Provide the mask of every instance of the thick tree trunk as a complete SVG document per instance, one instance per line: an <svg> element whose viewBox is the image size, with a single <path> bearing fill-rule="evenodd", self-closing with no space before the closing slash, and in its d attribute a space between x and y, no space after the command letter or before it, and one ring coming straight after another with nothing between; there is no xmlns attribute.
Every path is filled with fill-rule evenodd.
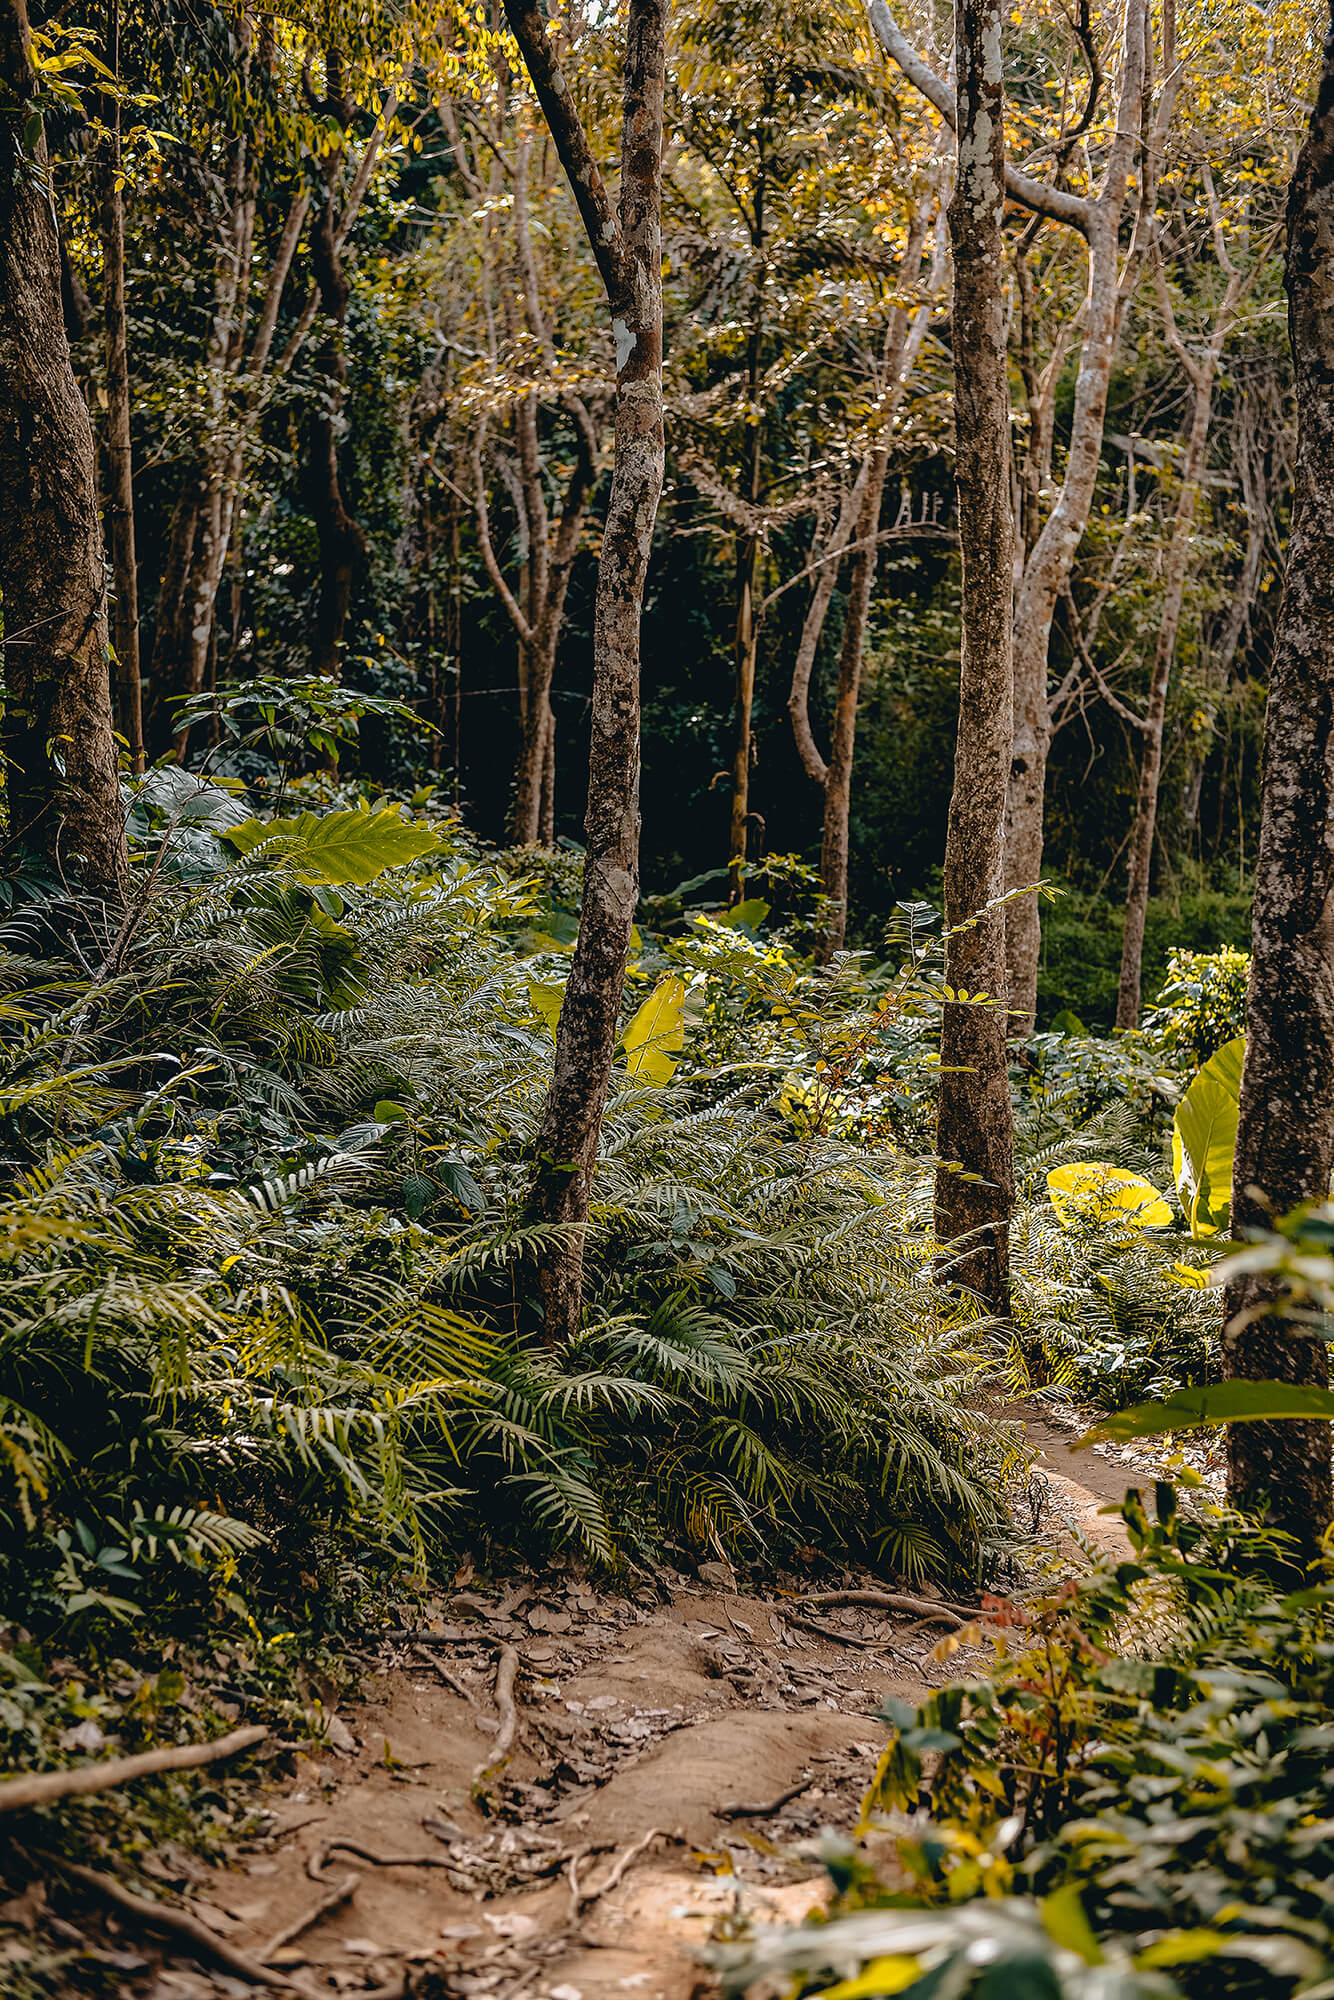
<svg viewBox="0 0 1334 2000"><path fill-rule="evenodd" d="M1334 114L1334 15L1331 11L1316 105L1288 195L1287 285L1298 416L1293 513L1285 591L1269 691L1265 735L1262 823L1254 900L1247 1039L1234 1170L1233 1234L1240 1238L1305 1202L1326 1202L1334 1160L1334 601L1328 586L1334 566ZM1308 1560L1331 1516L1331 1436L1328 1422L1234 1424L1228 1434L1228 1497L1242 1509L1268 1508L1271 1518L1293 1533ZM1273 1285L1252 1275L1227 1289L1223 1359L1228 1377L1327 1385L1328 1351L1317 1329L1275 1315Z"/></svg>
<svg viewBox="0 0 1334 2000"><path fill-rule="evenodd" d="M40 850L63 872L98 890L117 893L126 871L126 854L108 675L107 606L91 427L72 369L62 307L59 246L48 186L45 139L30 139L26 107L37 96L25 0L0 0L0 596L3 600L7 846Z"/></svg>
<svg viewBox="0 0 1334 2000"><path fill-rule="evenodd" d="M1011 592L1014 552L1002 230L1004 175L1001 0L956 0L955 54L958 110L958 167L949 220L954 262L952 325L955 385L956 471L962 564L962 631L959 723L945 858L946 986L970 999L947 1001L942 1014L935 1203L936 1235L944 1249L941 1276L972 1289L991 1313L1009 1314L1009 1225L1014 1189L1013 1132L1004 1008L1005 914L993 905L1003 892L1005 816L1013 721Z"/></svg>
<svg viewBox="0 0 1334 2000"><path fill-rule="evenodd" d="M857 528L858 548L853 559L826 778L820 877L828 903L824 930L815 956L824 965L845 945L847 920L851 779L866 634L878 555L877 535L889 455L883 445L872 453Z"/></svg>
<svg viewBox="0 0 1334 2000"><path fill-rule="evenodd" d="M532 1219L566 1226L544 1253L539 1283L548 1340L567 1340L578 1328L582 1311L584 1244L638 892L640 724L640 630L644 591L664 471L661 248L662 160L666 0L630 0L624 62L624 106L619 207L614 213L537 0L506 0L506 14L525 61L574 195L606 288L617 359L614 466L598 571L594 631L594 673L585 871L579 932L558 1025L553 1080L537 1142L537 1165L530 1205Z"/></svg>
<svg viewBox="0 0 1334 2000"><path fill-rule="evenodd" d="M108 491L107 511L115 595L113 617L118 722L129 746L132 770L141 774L145 764L135 523L133 491L128 348L125 291L124 201L122 179L120 97L112 95L106 101L107 136L102 151L101 227L104 269L103 291L106 352ZM119 0L109 0L106 61L114 76L119 73Z"/></svg>

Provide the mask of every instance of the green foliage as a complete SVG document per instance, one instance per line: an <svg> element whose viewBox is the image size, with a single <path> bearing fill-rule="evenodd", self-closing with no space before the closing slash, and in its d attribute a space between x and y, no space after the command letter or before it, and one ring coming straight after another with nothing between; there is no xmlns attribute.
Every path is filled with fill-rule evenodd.
<svg viewBox="0 0 1334 2000"><path fill-rule="evenodd" d="M1217 1235L1227 1228L1231 1208L1233 1167L1239 1112L1239 1097L1245 1050L1244 1038L1239 1036L1221 1046L1191 1082L1177 1106L1173 1123L1173 1169L1179 1196L1193 1237L1200 1239Z"/></svg>
<svg viewBox="0 0 1334 2000"><path fill-rule="evenodd" d="M1174 1057L1191 1057L1196 1067L1203 1068L1224 1044L1243 1034L1250 961L1248 953L1225 946L1211 953L1177 949L1169 955L1167 974L1155 1005L1145 1019L1145 1032Z"/></svg>
<svg viewBox="0 0 1334 2000"><path fill-rule="evenodd" d="M761 1966L796 1974L798 1992L824 1985L819 1971L865 1980L840 1992L933 1994L932 1971L953 1959L960 1993L984 1993L982 1965L1007 1964L998 1992L1024 1994L1178 1993L1204 2000L1275 2000L1326 1993L1334 1967L1334 1911L1326 1889L1334 1859L1328 1780L1334 1743L1329 1680L1334 1648L1334 1586L1324 1583L1282 1597L1262 1577L1282 1553L1277 1541L1216 1510L1184 1518L1169 1487L1159 1486L1153 1520L1133 1494L1124 1509L1133 1550L1026 1606L994 1604L988 1631L960 1635L993 1644L995 1660L986 1674L946 1686L923 1704L887 1703L893 1734L863 1809L873 1848L831 1845L827 1858L842 1897L828 1928L733 1953L732 1976L739 1986ZM874 1961L893 1952L922 1956L911 1980L883 1984ZM1027 1939L1030 1967L1017 1969Z"/></svg>

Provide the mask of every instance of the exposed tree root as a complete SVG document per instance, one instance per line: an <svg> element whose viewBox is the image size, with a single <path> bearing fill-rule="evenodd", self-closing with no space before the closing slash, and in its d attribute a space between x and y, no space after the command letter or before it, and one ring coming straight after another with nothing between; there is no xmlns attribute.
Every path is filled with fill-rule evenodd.
<svg viewBox="0 0 1334 2000"><path fill-rule="evenodd" d="M158 1772L202 1766L228 1758L261 1741L270 1733L266 1726L253 1724L211 1742L163 1749L71 1769L11 1779L0 1784L0 1813L15 1811L69 1797L101 1792Z"/></svg>
<svg viewBox="0 0 1334 2000"><path fill-rule="evenodd" d="M356 1891L362 1878L356 1871L350 1871L328 1886L320 1899L270 1939L263 1949L263 1958L266 1963L272 1960L278 1951L291 1944L330 1912L346 1903Z"/></svg>
<svg viewBox="0 0 1334 2000"><path fill-rule="evenodd" d="M474 1785L479 1784L507 1757L513 1745L517 1729L517 1710L514 1698L514 1686L520 1662L518 1652L512 1645L501 1645L495 1682L494 1697L500 1724L499 1731L491 1753L474 1771Z"/></svg>
<svg viewBox="0 0 1334 2000"><path fill-rule="evenodd" d="M130 1917L182 1941L194 1956L213 1961L251 1984L307 1992L311 1989L231 1946L191 1913L133 1893L110 1876L55 1855L44 1853L34 1856Z"/></svg>
<svg viewBox="0 0 1334 2000"><path fill-rule="evenodd" d="M721 1806L717 1809L717 1816L726 1819L749 1818L766 1818L776 1813L784 1806L813 1787L816 1782L815 1778L807 1778L789 1788L768 1803L733 1803Z"/></svg>
<svg viewBox="0 0 1334 2000"><path fill-rule="evenodd" d="M982 1616L980 1609L898 1593L867 1589L807 1594L801 1601L806 1607L814 1609L853 1606L902 1612L954 1626L958 1626Z"/></svg>

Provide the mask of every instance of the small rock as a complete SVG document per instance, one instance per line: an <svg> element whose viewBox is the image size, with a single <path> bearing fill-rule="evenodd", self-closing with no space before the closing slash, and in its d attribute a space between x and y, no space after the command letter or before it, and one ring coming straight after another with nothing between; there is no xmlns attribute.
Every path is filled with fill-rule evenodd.
<svg viewBox="0 0 1334 2000"><path fill-rule="evenodd" d="M697 1566L696 1575L699 1581L709 1587L735 1592L737 1588L737 1580L734 1572L729 1564L719 1561L708 1561Z"/></svg>

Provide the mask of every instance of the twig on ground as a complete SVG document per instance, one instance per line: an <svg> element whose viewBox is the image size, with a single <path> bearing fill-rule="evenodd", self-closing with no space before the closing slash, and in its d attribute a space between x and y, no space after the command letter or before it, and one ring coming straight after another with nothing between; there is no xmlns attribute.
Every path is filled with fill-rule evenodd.
<svg viewBox="0 0 1334 2000"><path fill-rule="evenodd" d="M784 1806L814 1786L817 1781L812 1776L792 1786L768 1803L732 1803L718 1808L717 1817L725 1819L748 1818L766 1818L776 1813Z"/></svg>
<svg viewBox="0 0 1334 2000"><path fill-rule="evenodd" d="M0 1784L0 1813L24 1809L69 1797L101 1792L158 1772L202 1766L233 1756L263 1740L270 1733L265 1725L253 1725L235 1731L213 1742L173 1747L75 1768L10 1779Z"/></svg>
<svg viewBox="0 0 1334 2000"><path fill-rule="evenodd" d="M852 1606L903 1612L952 1624L963 1624L982 1615L980 1609L898 1593L864 1589L807 1594L801 1599L804 1606L815 1609Z"/></svg>
<svg viewBox="0 0 1334 2000"><path fill-rule="evenodd" d="M184 1942L193 1954L215 1962L252 1984L310 1992L308 1988L231 1946L191 1913L134 1893L108 1875L52 1854L39 1852L33 1857L61 1872L121 1912Z"/></svg>
<svg viewBox="0 0 1334 2000"><path fill-rule="evenodd" d="M577 1883L576 1857L572 1857L570 1866L571 1900L570 1922L575 1924L586 1910L617 1887L631 1865L655 1840L662 1839L678 1842L684 1838L680 1833L654 1828L625 1850L613 1863L604 1881L595 1887L581 1889Z"/></svg>
<svg viewBox="0 0 1334 2000"><path fill-rule="evenodd" d="M480 1706L475 1695L458 1676L445 1666L436 1656L421 1645L415 1645L414 1650L423 1663L431 1668L445 1684L460 1695L476 1710Z"/></svg>
<svg viewBox="0 0 1334 2000"><path fill-rule="evenodd" d="M272 1960L279 1950L289 1945L317 1923L326 1915L349 1900L360 1884L361 1876L355 1871L350 1871L326 1887L325 1893L299 1916L271 1938L263 1948L263 1959L267 1962Z"/></svg>
<svg viewBox="0 0 1334 2000"><path fill-rule="evenodd" d="M491 1753L474 1771L474 1784L479 1783L507 1757L513 1745L517 1729L517 1711L514 1699L514 1686L520 1662L518 1652L512 1645L502 1644L494 1686L494 1698L500 1724L496 1740Z"/></svg>

